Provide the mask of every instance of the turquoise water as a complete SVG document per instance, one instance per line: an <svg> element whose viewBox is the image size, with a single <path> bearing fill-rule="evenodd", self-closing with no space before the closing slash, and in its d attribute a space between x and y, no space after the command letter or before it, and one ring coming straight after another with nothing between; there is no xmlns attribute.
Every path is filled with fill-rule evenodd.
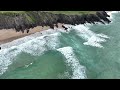
<svg viewBox="0 0 120 90"><path fill-rule="evenodd" d="M19 39L7 44L0 46L4 48L0 51L0 79L87 79L85 78L92 79L105 79L109 78L113 79L116 78L120 78L120 14L119 12L117 13L113 13L111 14L111 18L112 22L110 24L102 25L104 24L88 25L90 24L84 25L72 26L72 29L69 29L69 32L64 32L64 30L60 30L54 31L52 30L44 31L42 36L40 33L38 33L24 38Z"/></svg>

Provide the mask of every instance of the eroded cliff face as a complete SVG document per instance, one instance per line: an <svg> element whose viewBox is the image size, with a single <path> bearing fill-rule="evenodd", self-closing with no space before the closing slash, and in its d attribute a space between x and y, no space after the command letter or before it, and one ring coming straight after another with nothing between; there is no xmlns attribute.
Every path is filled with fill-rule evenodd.
<svg viewBox="0 0 120 90"><path fill-rule="evenodd" d="M14 14L0 14L0 29L8 29L15 28L16 31L22 31L24 34L24 30L27 29L28 29L38 26L50 26L50 28L54 28L54 25L57 25L57 23L71 24L73 25L78 24L91 23L95 24L95 22L100 22L104 24L106 21L106 23L110 23L110 20L106 17L111 17L104 11L99 11L95 13L97 14L91 14L77 15L73 15L57 14L53 14L49 12L33 11L29 11L27 12L26 10L26 13L16 14L18 13Z"/></svg>

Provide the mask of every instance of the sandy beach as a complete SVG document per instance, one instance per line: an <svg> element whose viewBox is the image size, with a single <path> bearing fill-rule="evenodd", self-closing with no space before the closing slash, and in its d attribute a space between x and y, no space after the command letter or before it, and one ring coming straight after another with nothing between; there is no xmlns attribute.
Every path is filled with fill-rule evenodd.
<svg viewBox="0 0 120 90"><path fill-rule="evenodd" d="M20 32L16 32L16 30L14 29L4 29L0 30L0 45L5 43L10 42L14 40L22 37L27 36L31 34L33 34L37 32L44 31L42 30L47 30L51 27L47 26L43 26L45 27L39 26L35 27L34 28L29 30L29 32L28 34L26 29L24 33L23 34L20 30ZM62 28L62 24L60 23L58 23L58 27L61 28ZM108 13L111 11L106 11Z"/></svg>
<svg viewBox="0 0 120 90"><path fill-rule="evenodd" d="M33 34L37 32L41 32L40 31L51 29L50 28L49 26L43 26L45 27L39 26L35 27L33 29L29 29L29 33L28 34L26 29L24 33L23 34L20 30L20 32L16 32L16 30L14 29L4 29L0 30L0 45L5 43L10 42L14 40L22 37L27 36L31 34ZM62 28L62 24L59 23L58 26L60 28Z"/></svg>

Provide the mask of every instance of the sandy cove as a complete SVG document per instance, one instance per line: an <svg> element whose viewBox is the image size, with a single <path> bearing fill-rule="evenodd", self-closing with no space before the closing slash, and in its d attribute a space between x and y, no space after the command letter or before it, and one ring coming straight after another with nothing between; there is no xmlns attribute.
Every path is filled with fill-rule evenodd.
<svg viewBox="0 0 120 90"><path fill-rule="evenodd" d="M45 30L47 30L51 28L48 26L43 26L45 27L39 26L35 27L33 29L29 29L29 33L28 34L26 29L24 33L23 34L20 30L20 32L16 32L16 30L14 29L4 29L0 30L0 45L5 43L10 42L19 38L23 38L22 37L30 35L35 33L38 32ZM62 25L64 25L59 23L58 26L58 28L62 28Z"/></svg>

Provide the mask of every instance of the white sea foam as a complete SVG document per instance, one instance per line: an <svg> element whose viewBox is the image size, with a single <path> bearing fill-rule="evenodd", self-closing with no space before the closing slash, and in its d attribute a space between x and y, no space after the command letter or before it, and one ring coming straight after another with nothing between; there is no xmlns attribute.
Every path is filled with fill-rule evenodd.
<svg viewBox="0 0 120 90"><path fill-rule="evenodd" d="M13 60L15 60L15 57L22 52L30 53L31 54L35 56L38 55L42 55L45 51L49 50L53 50L59 47L59 42L58 37L60 34L59 32L55 32L53 33L49 30L45 32L44 31L42 37L40 33L37 33L29 36L27 36L23 38L21 38L12 42L2 45L1 44L2 48L0 51L0 75L4 73L8 68L9 65L12 64Z"/></svg>
<svg viewBox="0 0 120 90"><path fill-rule="evenodd" d="M52 49L56 49L58 47L59 43L58 37L57 37L59 33L55 33L53 34L47 35L39 37L38 37L27 42L20 45L19 48L20 50L21 48L21 51L29 53L33 55L40 55L44 53L44 51L46 51L50 49L51 50Z"/></svg>
<svg viewBox="0 0 120 90"><path fill-rule="evenodd" d="M49 29L41 32L38 32L34 34L21 38L5 44L0 45L2 48L0 51L0 75L4 73L7 69L10 64L12 64L12 63L14 59L19 53L24 52L29 53L33 55L42 55L45 51L50 50L54 50L58 48L59 48L59 41L58 37L60 34L60 32L65 32L66 34L66 31L62 29L52 30L53 29ZM88 45L102 48L101 42L105 42L107 38L110 38L106 35L101 33L99 34L94 33L93 31L89 30L89 27L82 25L73 26L71 25L64 25L67 27L71 27L76 31L79 36L85 40L84 45ZM84 70L83 66L80 65L77 59L76 59L71 47L65 47L57 50L64 54L67 59L66 63L72 63L69 65L71 65L74 72L72 78L85 78L84 74ZM112 12L108 13L108 14L117 13L116 11ZM67 33L69 33L70 30L73 30L69 28ZM81 70L83 70L82 74L81 71Z"/></svg>
<svg viewBox="0 0 120 90"><path fill-rule="evenodd" d="M18 48L14 47L14 49L12 46L12 48L4 49L3 48L0 52L0 76L2 74L7 70L8 66L8 65L12 64L12 61L10 60L14 60L13 59L20 51L16 49ZM15 49L17 50L12 51L10 50Z"/></svg>
<svg viewBox="0 0 120 90"><path fill-rule="evenodd" d="M111 16L107 18L110 19L112 22L114 12L115 13L119 13L120 11L108 11L107 14Z"/></svg>
<svg viewBox="0 0 120 90"><path fill-rule="evenodd" d="M60 52L65 56L66 60L67 61L65 61L67 65L71 67L73 74L71 78L74 79L82 79L87 78L85 71L85 67L81 65L80 64L78 59L76 58L74 53L72 47L64 47L62 48L56 49Z"/></svg>
<svg viewBox="0 0 120 90"><path fill-rule="evenodd" d="M87 45L94 46L97 47L102 48L104 47L100 44L103 42L106 42L106 39L109 38L107 35L101 33L99 34L94 33L93 31L89 30L89 27L88 26L80 25L76 25L78 26L73 26L73 29L78 33L76 34L85 40L86 41L82 44Z"/></svg>
<svg viewBox="0 0 120 90"><path fill-rule="evenodd" d="M97 34L97 36L105 38L111 38L106 35L101 33L102 34Z"/></svg>
<svg viewBox="0 0 120 90"><path fill-rule="evenodd" d="M48 35L52 34L57 32L57 31L50 29L43 31L35 33L36 34L32 34L28 36L23 37L8 43L2 44L1 43L0 47L2 47L2 49L11 47L12 46L16 46L22 44L27 42L25 41L29 41L41 36Z"/></svg>
<svg viewBox="0 0 120 90"><path fill-rule="evenodd" d="M68 71L66 71L62 74L58 74L57 77L60 79L66 79L66 78L70 79L71 77L71 76Z"/></svg>

